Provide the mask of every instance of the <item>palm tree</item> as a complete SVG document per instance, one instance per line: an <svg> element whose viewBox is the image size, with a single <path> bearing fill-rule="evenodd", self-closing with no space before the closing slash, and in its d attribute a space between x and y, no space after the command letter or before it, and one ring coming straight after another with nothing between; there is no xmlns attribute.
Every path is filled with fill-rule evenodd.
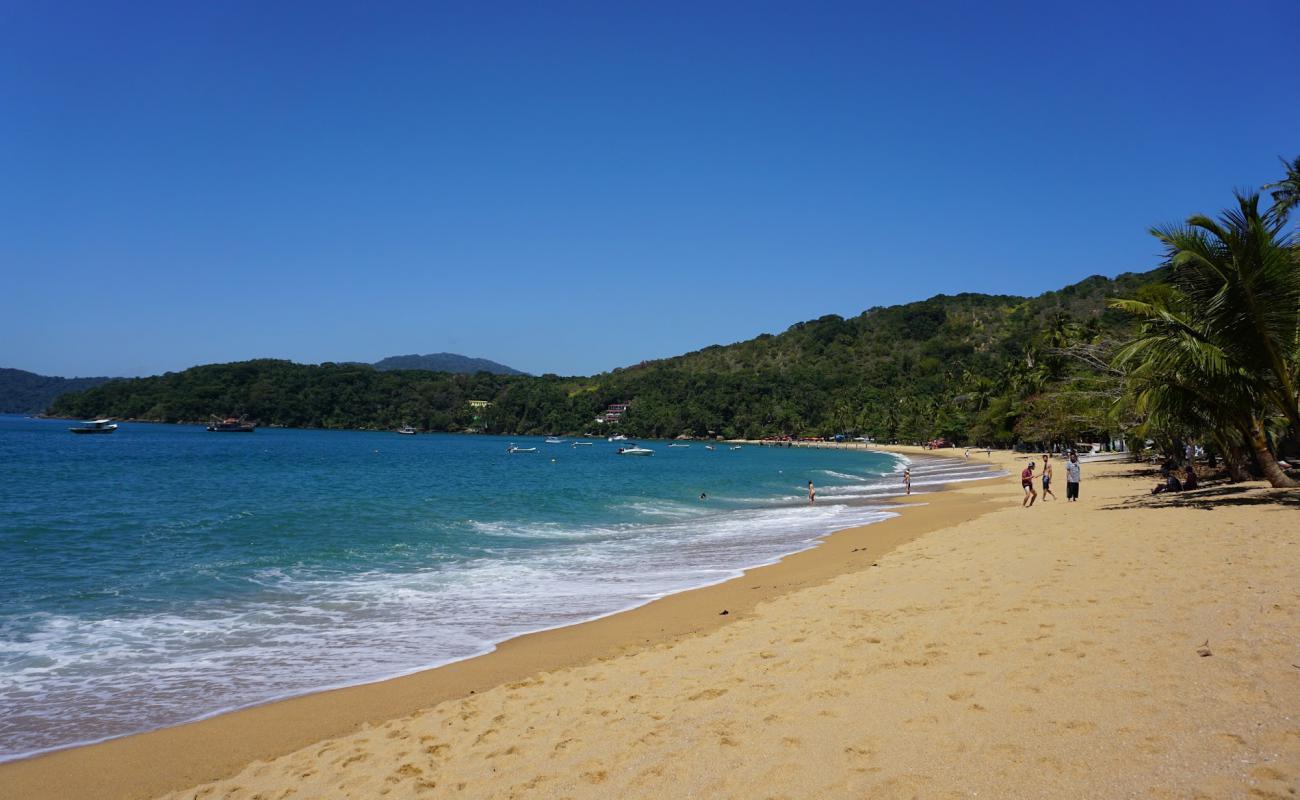
<svg viewBox="0 0 1300 800"><path fill-rule="evenodd" d="M1153 229L1152 233L1166 245L1171 271L1170 283L1186 299L1186 309L1199 334L1223 355L1219 362L1204 364L1218 372L1238 368L1257 378L1259 395L1284 415L1300 435L1300 373L1300 264L1294 256L1292 237L1282 231L1283 221L1272 213L1260 213L1258 194L1237 194L1238 208L1224 211L1218 222L1202 215L1191 217L1184 226Z"/></svg>
<svg viewBox="0 0 1300 800"><path fill-rule="evenodd" d="M1198 431L1211 437L1227 454L1239 450L1242 442L1253 454L1265 477L1273 487L1294 487L1300 485L1282 471L1269 445L1264 419L1260 377L1233 363L1225 350L1210 338L1203 323L1191 317L1196 308L1183 300L1177 309L1134 300L1116 300L1111 304L1143 319L1141 334L1116 354L1115 365L1124 370L1139 409L1147 414L1146 428Z"/></svg>
<svg viewBox="0 0 1300 800"><path fill-rule="evenodd" d="M1285 158L1279 158L1286 172L1286 177L1277 182L1267 184L1262 188L1271 190L1274 205L1271 213L1284 220L1292 209L1300 205L1300 155L1291 162L1287 162Z"/></svg>
<svg viewBox="0 0 1300 800"><path fill-rule="evenodd" d="M1195 367L1180 374L1172 375L1156 366L1156 362L1146 361L1139 364L1130 375L1130 385L1135 389L1135 405L1148 416L1140 431L1146 433L1155 430L1183 433L1198 433L1209 438L1227 458L1230 472L1237 481L1244 477L1241 465L1243 451L1247 449L1254 454L1256 462L1272 487L1286 488L1300 485L1282 471L1269 445L1263 421L1252 410L1251 381L1240 373L1215 378L1198 372Z"/></svg>

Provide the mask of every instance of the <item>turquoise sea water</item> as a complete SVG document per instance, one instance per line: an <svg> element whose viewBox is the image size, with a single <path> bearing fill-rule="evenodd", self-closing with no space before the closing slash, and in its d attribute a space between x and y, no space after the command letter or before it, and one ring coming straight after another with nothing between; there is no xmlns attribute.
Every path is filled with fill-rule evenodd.
<svg viewBox="0 0 1300 800"><path fill-rule="evenodd" d="M253 434L210 434L200 427L125 423L111 436L74 436L63 422L0 416L0 759L153 728L297 693L384 678L485 652L507 637L626 609L673 591L713 583L811 545L818 535L888 516L875 502L898 491L900 459L885 454L804 449L669 447L667 442L642 442L657 452L650 458L619 457L615 444L597 440L590 448L514 439L537 453L507 454L508 439L493 437L262 429ZM916 488L977 475L981 468L938 463L914 467ZM818 485L819 502L810 508L804 495L810 478Z"/></svg>

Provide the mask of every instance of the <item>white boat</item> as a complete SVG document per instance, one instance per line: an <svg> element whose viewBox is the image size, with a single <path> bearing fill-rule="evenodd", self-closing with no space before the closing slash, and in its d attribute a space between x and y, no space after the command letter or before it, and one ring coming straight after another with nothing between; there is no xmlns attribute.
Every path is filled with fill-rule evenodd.
<svg viewBox="0 0 1300 800"><path fill-rule="evenodd" d="M735 445L730 447L730 450L738 450L742 449L742 445Z"/></svg>
<svg viewBox="0 0 1300 800"><path fill-rule="evenodd" d="M518 453L532 453L537 451L537 447L518 447L512 443L506 451L511 454Z"/></svg>
<svg viewBox="0 0 1300 800"><path fill-rule="evenodd" d="M118 428L117 424L112 422L111 419L101 419L84 422L81 426L68 428L70 431L76 434L108 434L113 432Z"/></svg>
<svg viewBox="0 0 1300 800"><path fill-rule="evenodd" d="M565 443L565 440L561 439L557 437L549 437L545 439L545 444L558 444Z"/></svg>
<svg viewBox="0 0 1300 800"><path fill-rule="evenodd" d="M398 429L397 433L403 435L416 435L417 433L416 429L409 425L405 425L399 429Z"/></svg>
<svg viewBox="0 0 1300 800"><path fill-rule="evenodd" d="M655 453L652 449L643 448L634 444L629 447L620 447L617 451L619 455L644 456L651 456Z"/></svg>
<svg viewBox="0 0 1300 800"><path fill-rule="evenodd" d="M571 447L589 446L593 446L593 442L586 442L580 441L571 443Z"/></svg>
<svg viewBox="0 0 1300 800"><path fill-rule="evenodd" d="M712 445L710 445L706 444L705 446L707 450L711 451L715 451L716 448Z"/></svg>
<svg viewBox="0 0 1300 800"><path fill-rule="evenodd" d="M670 443L668 446L671 448L681 447L679 448L688 448L692 445L685 443Z"/></svg>
<svg viewBox="0 0 1300 800"><path fill-rule="evenodd" d="M621 441L628 441L628 436L621 434L616 434L608 437L608 441L612 442Z"/></svg>

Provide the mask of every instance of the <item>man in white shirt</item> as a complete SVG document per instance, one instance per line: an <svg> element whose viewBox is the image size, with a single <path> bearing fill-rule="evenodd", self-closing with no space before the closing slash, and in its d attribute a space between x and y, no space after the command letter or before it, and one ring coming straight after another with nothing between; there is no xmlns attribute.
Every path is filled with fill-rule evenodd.
<svg viewBox="0 0 1300 800"><path fill-rule="evenodd" d="M1066 475L1067 479L1066 490L1066 497L1067 501L1077 501L1079 493L1080 471L1077 454L1072 452L1069 461L1066 465Z"/></svg>

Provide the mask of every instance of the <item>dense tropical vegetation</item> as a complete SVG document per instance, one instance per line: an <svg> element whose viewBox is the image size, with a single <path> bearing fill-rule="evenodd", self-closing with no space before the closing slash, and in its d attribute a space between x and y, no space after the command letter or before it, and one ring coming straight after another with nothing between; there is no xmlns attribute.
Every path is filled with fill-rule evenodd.
<svg viewBox="0 0 1300 800"><path fill-rule="evenodd" d="M1142 321L1138 335L1117 353L1114 364L1122 371L1135 408L1144 416L1142 429L1172 445L1185 438L1211 442L1237 476L1244 475L1248 460L1276 487L1298 485L1279 467L1277 453L1297 444L1300 433L1300 248L1285 228L1293 197L1278 191L1273 207L1263 211L1257 194L1237 194L1237 206L1222 213L1218 220L1194 215L1184 225L1153 229L1152 233L1167 246L1169 271L1165 292L1146 300L1118 300L1113 303Z"/></svg>
<svg viewBox="0 0 1300 800"><path fill-rule="evenodd" d="M732 437L862 435L885 441L1044 446L1053 443L1147 441L1172 454L1190 440L1206 445L1238 476L1255 469L1278 486L1290 483L1277 458L1297 446L1300 348L1300 279L1295 238L1285 230L1300 175L1299 159L1272 188L1273 205L1262 210L1258 195L1245 194L1218 221L1197 216L1185 224L1152 230L1169 251L1166 264L1148 273L1093 278L1037 297L964 294L869 310L850 319L832 315L794 325L787 331L588 377L454 374L416 370L380 371L358 364L305 365L269 360L205 366L162 376L113 382L56 400L51 414L200 422L212 415L243 415L267 425L389 428L408 423L427 430L525 434L607 432L613 427L636 437L709 436ZM627 414L611 427L593 421L610 403L631 403Z"/></svg>

